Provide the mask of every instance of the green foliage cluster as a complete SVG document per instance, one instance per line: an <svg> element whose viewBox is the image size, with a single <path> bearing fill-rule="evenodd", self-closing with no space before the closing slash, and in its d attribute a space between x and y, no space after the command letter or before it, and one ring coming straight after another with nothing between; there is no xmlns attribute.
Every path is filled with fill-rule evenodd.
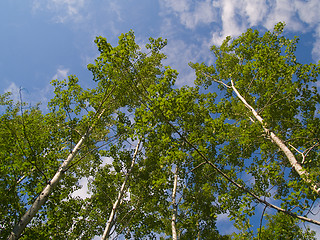
<svg viewBox="0 0 320 240"><path fill-rule="evenodd" d="M48 185L53 184L53 177L69 156L76 156L63 171L63 177L51 192L47 200L22 233L20 239L88 239L102 234L112 211L116 213L110 223L113 228L108 237L115 239L121 236L131 239L171 239L174 225L179 239L315 239L313 231L300 229L296 215L307 215L319 196L312 186L319 183L319 160L320 134L318 109L320 98L316 85L320 72L320 66L315 64L302 64L296 61L295 52L298 38L290 39L283 36L284 23L278 23L272 32L268 31L262 35L257 31L249 30L236 39L227 38L221 46L213 46L211 50L215 57L215 65L208 66L204 63L189 63L196 73L195 86L176 87L177 71L161 64L166 57L161 51L166 45L166 40L150 38L144 52L138 46L132 31L119 37L118 45L114 48L104 37L97 37L95 42L100 54L93 64L87 65L97 86L92 89L82 89L76 76L69 76L68 80L53 80L55 97L48 103L49 113L43 113L38 106L28 108L23 102L13 103L9 94L1 95L0 102L3 110L0 123L0 238L6 239L30 206ZM293 154L305 172L305 176L300 176L289 162L287 156L271 138L269 131L278 136ZM219 214L227 214L239 231L229 235L220 235L216 225ZM274 215L256 216L257 209L275 199L282 211ZM79 189L81 180L88 181L90 196L84 199L74 196L74 192ZM263 123L259 122L235 92L235 88L262 119ZM254 219L265 217L267 224L252 230ZM171 199L177 174L176 206ZM139 140L142 144L136 156L134 150ZM115 207L117 199L121 203ZM82 141L81 148L76 147Z"/></svg>

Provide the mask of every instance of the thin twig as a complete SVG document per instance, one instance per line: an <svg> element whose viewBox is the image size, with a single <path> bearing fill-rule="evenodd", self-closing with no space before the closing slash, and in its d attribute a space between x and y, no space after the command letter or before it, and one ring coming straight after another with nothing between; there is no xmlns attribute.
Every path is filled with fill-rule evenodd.
<svg viewBox="0 0 320 240"><path fill-rule="evenodd" d="M232 87L223 82L223 81L215 79L211 79L214 81L223 85L227 88L232 88ZM202 75L203 73L206 77L211 78L213 78L211 76L206 73L202 72Z"/></svg>
<svg viewBox="0 0 320 240"><path fill-rule="evenodd" d="M261 216L259 229L258 240L260 240L261 234L262 223L265 210L266 210L267 207L266 204L264 208Z"/></svg>
<svg viewBox="0 0 320 240"><path fill-rule="evenodd" d="M203 162L201 163L192 169L190 172L192 172L201 166L207 163L205 162Z"/></svg>

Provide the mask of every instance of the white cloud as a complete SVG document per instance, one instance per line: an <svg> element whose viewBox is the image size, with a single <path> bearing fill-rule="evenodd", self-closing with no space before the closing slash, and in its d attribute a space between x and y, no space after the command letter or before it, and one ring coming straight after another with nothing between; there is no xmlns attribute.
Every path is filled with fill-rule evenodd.
<svg viewBox="0 0 320 240"><path fill-rule="evenodd" d="M112 164L113 160L111 157L101 157L102 163L101 162L100 167L103 167L107 164ZM111 167L111 171L115 170L113 169L115 168Z"/></svg>
<svg viewBox="0 0 320 240"><path fill-rule="evenodd" d="M294 2L295 6L295 8L297 11L301 20L306 23L311 24L315 24L320 22L320 13L319 15L320 7L320 2L319 0L315 0L303 1L299 0Z"/></svg>
<svg viewBox="0 0 320 240"><path fill-rule="evenodd" d="M213 23L219 23L212 26L211 39L211 44L220 45L226 36L236 37L245 32L248 27L264 27L272 31L275 24L281 21L286 22L286 30L294 32L300 31L304 32L309 31L313 33L316 39L314 43L312 52L314 60L318 61L320 57L320 0L314 0L305 1L301 0L213 0L206 0L196 1L191 4L190 1L184 0L174 1L166 0L161 4L169 19L170 13L174 13L178 18L181 24L190 29L195 29L200 24L205 24L209 26Z"/></svg>
<svg viewBox="0 0 320 240"><path fill-rule="evenodd" d="M16 103L22 101L28 104L28 108L30 106L34 106L39 103L41 103L40 108L44 112L48 111L46 106L53 93L53 87L51 84L47 84L45 87L41 88L37 88L25 86L19 87L13 82L12 81L8 87L4 89L4 92L11 92L11 98L15 104Z"/></svg>
<svg viewBox="0 0 320 240"><path fill-rule="evenodd" d="M50 100L53 96L54 88L51 84L47 84L44 88L32 90L37 94L31 94L38 96L38 98L33 100L36 100L37 104L39 102L41 102L41 104L40 108L43 112L47 112L47 105Z"/></svg>
<svg viewBox="0 0 320 240"><path fill-rule="evenodd" d="M79 185L82 187L71 194L72 197L79 197L83 199L89 198L91 195L90 191L89 193L88 185L89 181L91 181L95 178L91 177L87 178L84 177L79 180ZM100 166L101 167L105 166L107 164L112 164L113 159L109 157L102 157L102 162ZM114 169L115 168L111 167L111 171L114 171Z"/></svg>
<svg viewBox="0 0 320 240"><path fill-rule="evenodd" d="M71 194L72 197L79 197L83 199L89 198L91 196L88 190L88 179L86 178L81 178L79 181L79 183L82 187Z"/></svg>
<svg viewBox="0 0 320 240"><path fill-rule="evenodd" d="M69 69L65 68L61 66L61 67L58 68L56 73L55 74L52 78L53 79L63 79L67 78L69 71Z"/></svg>
<svg viewBox="0 0 320 240"><path fill-rule="evenodd" d="M20 100L20 87L19 87L13 82L4 90L5 94L7 92L11 92L12 96L11 94L11 99L15 102L21 101Z"/></svg>
<svg viewBox="0 0 320 240"><path fill-rule="evenodd" d="M221 2L221 12L222 30L220 31L216 31L212 33L212 44L219 45L220 45L227 35L228 36L238 36L243 32L244 32L248 25L246 23L246 18L241 16L245 15L245 9L243 1L231 0L225 0Z"/></svg>
<svg viewBox="0 0 320 240"><path fill-rule="evenodd" d="M267 0L253 0L249 1L246 1L245 4L245 12L248 18L248 19L250 26L253 26L258 24L265 18L267 11L268 7L266 1Z"/></svg>
<svg viewBox="0 0 320 240"><path fill-rule="evenodd" d="M194 43L188 42L188 39L181 38L177 33L175 24L173 20L169 18L165 18L163 22L161 29L160 35L164 38L168 39L168 45L164 48L163 52L167 55L167 59L162 63L165 65L169 65L172 69L176 69L179 73L177 81L177 86L187 85L192 86L195 78L194 70L189 67L188 62L195 62L204 61L210 64L213 62L213 54L209 51L210 47L210 42L208 38L201 35L194 35L193 39Z"/></svg>
<svg viewBox="0 0 320 240"><path fill-rule="evenodd" d="M315 40L314 46L312 50L312 55L314 60L319 61L320 61L320 24L318 24L318 26L316 28L315 32L315 36L316 42Z"/></svg>
<svg viewBox="0 0 320 240"><path fill-rule="evenodd" d="M177 0L173 1L169 0L164 0L164 4L165 2L166 7L170 8L175 12L185 12L189 11L189 1L187 0Z"/></svg>
<svg viewBox="0 0 320 240"><path fill-rule="evenodd" d="M220 214L217 216L217 220L216 225L218 229L220 234L224 235L227 234L231 234L235 232L239 232L239 230L233 225L234 223L234 221L231 221L229 217L229 213L223 213L225 214Z"/></svg>
<svg viewBox="0 0 320 240"><path fill-rule="evenodd" d="M112 12L114 12L116 14L117 18L119 21L123 21L123 19L121 15L121 6L118 1L110 1L109 4L109 6Z"/></svg>
<svg viewBox="0 0 320 240"><path fill-rule="evenodd" d="M195 4L195 5L191 7L189 1L183 0L173 1L168 0L164 1L164 6L170 11L168 12L172 12L180 18L181 23L187 27L187 28L194 29L197 25L202 23L207 24L209 24L216 21L217 20L216 15L217 17L217 9L216 5L211 2L211 0L200 1Z"/></svg>
<svg viewBox="0 0 320 240"><path fill-rule="evenodd" d="M48 1L38 0L34 0L33 5L33 11L43 10L47 10L54 13L54 21L58 23L63 23L68 20L70 20L74 22L78 22L84 20L84 16L81 10L85 9L85 1L83 0L54 0Z"/></svg>
<svg viewBox="0 0 320 240"><path fill-rule="evenodd" d="M316 0L311 0L307 2L298 0L300 1L295 1L295 9L296 9L301 20L306 24L307 24L308 30L314 31L315 43L314 41L312 53L313 58L316 62L320 60L320 13L319 15L320 9L320 1Z"/></svg>
<svg viewBox="0 0 320 240"><path fill-rule="evenodd" d="M217 15L216 8L212 5L210 1L206 1L204 2L198 2L200 3L195 6L195 8L193 12L188 12L184 13L181 17L182 22L189 28L194 29L197 25L202 23L207 24L209 24L216 21L217 20L216 15Z"/></svg>
<svg viewBox="0 0 320 240"><path fill-rule="evenodd" d="M268 7L270 8L266 21L262 23L265 27L269 29L273 29L274 25L279 22L285 22L287 26L287 29L295 31L299 31L303 30L303 26L301 22L297 17L296 14L296 9L293 0L276 0L272 2L272 4Z"/></svg>
<svg viewBox="0 0 320 240"><path fill-rule="evenodd" d="M202 45L189 44L182 40L172 39L168 44L164 50L164 53L169 57L164 62L165 65L168 65L177 70L179 74L177 81L177 86L187 85L192 86L195 78L194 70L191 69L188 64L190 62L196 62L200 59L206 59L210 53L209 51L209 44L205 44L205 41Z"/></svg>
<svg viewBox="0 0 320 240"><path fill-rule="evenodd" d="M320 221L320 214L319 216L320 209L319 202L315 202L314 207L311 209L312 213L310 213L306 216L317 221ZM320 239L320 226L306 222L302 222L299 226L303 228L304 226L308 227L312 230L316 232L316 239Z"/></svg>

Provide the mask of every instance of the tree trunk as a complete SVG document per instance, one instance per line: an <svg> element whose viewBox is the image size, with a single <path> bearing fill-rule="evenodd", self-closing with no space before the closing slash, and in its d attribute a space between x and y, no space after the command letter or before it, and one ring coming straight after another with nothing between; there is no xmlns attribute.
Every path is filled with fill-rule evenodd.
<svg viewBox="0 0 320 240"><path fill-rule="evenodd" d="M14 240L18 239L25 228L48 198L51 192L56 186L62 177L70 162L73 160L83 143L85 141L92 130L91 126L87 131L81 138L77 144L67 158L62 164L54 176L51 180L46 186L36 199L32 205L27 211L21 218L19 222L14 228L9 237L8 240Z"/></svg>
<svg viewBox="0 0 320 240"><path fill-rule="evenodd" d="M311 186L312 190L317 193L316 194L320 195L320 189L316 184L312 183L310 179L308 177L308 173L304 170L303 169L301 165L296 159L294 155L291 151L279 137L274 133L268 129L263 121L263 119L255 110L252 106L247 103L247 102L238 91L234 85L233 81L231 80L232 87L231 85L231 87L238 97L243 103L252 113L256 119L260 122L265 132L271 139L281 150L286 156L289 162L292 167L300 176L305 182L311 184Z"/></svg>
<svg viewBox="0 0 320 240"><path fill-rule="evenodd" d="M175 170L174 177L174 183L172 193L172 202L173 210L171 223L172 227L172 238L173 240L177 240L176 222L177 216L177 212L176 195L177 188L178 172L178 167L177 165Z"/></svg>
<svg viewBox="0 0 320 240"><path fill-rule="evenodd" d="M135 163L136 155L137 155L140 144L140 139L135 149L130 168L126 174L125 180L124 181L120 189L120 191L118 195L118 197L114 204L105 228L103 235L101 239L104 240L108 239L112 226L112 222L113 220L118 207L119 206L122 199L123 195L125 191L126 184Z"/></svg>
<svg viewBox="0 0 320 240"><path fill-rule="evenodd" d="M36 199L32 205L27 211L21 218L17 224L16 224L7 240L15 240L19 238L21 234L28 224L36 214L48 198L52 190L56 187L58 183L61 179L68 166L72 161L75 157L84 142L88 137L93 129L95 125L95 121L88 127L86 132L81 138L68 156L66 160L62 163L55 175L42 191ZM99 120L105 111L107 109L102 109L100 113L95 120ZM101 103L100 107L108 98L111 94L113 90L113 88L106 98Z"/></svg>

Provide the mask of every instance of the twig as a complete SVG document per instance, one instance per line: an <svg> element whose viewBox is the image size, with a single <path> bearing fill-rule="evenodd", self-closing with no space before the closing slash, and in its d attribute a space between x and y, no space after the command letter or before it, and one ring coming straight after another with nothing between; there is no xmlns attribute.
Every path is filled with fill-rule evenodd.
<svg viewBox="0 0 320 240"><path fill-rule="evenodd" d="M215 79L211 79L214 81L223 85L227 88L232 88L232 87L223 82L223 81ZM211 76L206 73L202 72L202 75L203 73L206 77L211 78L213 78Z"/></svg>
<svg viewBox="0 0 320 240"><path fill-rule="evenodd" d="M201 166L207 163L205 162L203 162L201 163L192 169L190 172L192 172Z"/></svg>
<svg viewBox="0 0 320 240"><path fill-rule="evenodd" d="M266 204L264 208L261 216L259 229L258 240L260 240L261 234L261 230L262 224L264 213L267 207Z"/></svg>

